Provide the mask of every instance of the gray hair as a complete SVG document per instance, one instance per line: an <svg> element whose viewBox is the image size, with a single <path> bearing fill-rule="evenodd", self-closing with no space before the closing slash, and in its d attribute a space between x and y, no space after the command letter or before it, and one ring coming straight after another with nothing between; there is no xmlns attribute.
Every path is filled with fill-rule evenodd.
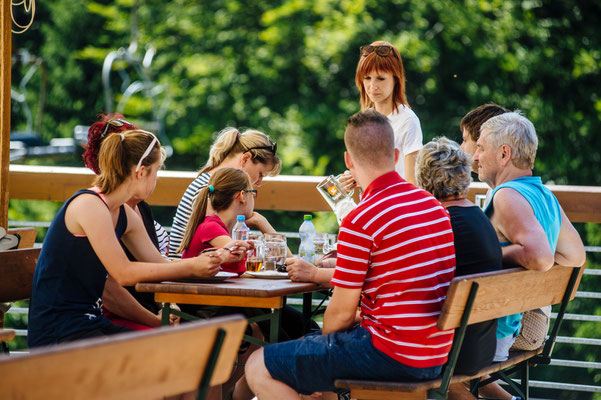
<svg viewBox="0 0 601 400"><path fill-rule="evenodd" d="M538 140L534 126L518 109L513 112L507 113L491 118L481 126L481 134L485 134L485 140L495 148L499 148L501 145L506 144L511 148L511 160L516 167L522 169L532 169L534 166L534 162L538 145Z"/></svg>
<svg viewBox="0 0 601 400"><path fill-rule="evenodd" d="M436 199L442 199L454 196L459 197L466 195L472 180L471 175L471 166L472 160L471 156L464 152L457 143L445 137L440 137L429 142L422 148L418 154L416 164L416 179L417 185L431 193Z"/></svg>

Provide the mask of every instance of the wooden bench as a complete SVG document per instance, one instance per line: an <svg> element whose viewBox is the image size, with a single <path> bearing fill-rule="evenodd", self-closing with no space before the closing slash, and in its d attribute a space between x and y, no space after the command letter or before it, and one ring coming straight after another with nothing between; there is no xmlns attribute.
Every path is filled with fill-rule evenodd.
<svg viewBox="0 0 601 400"><path fill-rule="evenodd" d="M474 393L478 387L498 379L506 381L515 392L524 399L528 399L528 369L530 364L548 364L567 304L575 295L584 267L565 267L556 265L548 271L540 272L516 268L493 272L456 277L451 284L437 324L438 329L445 330L458 328L447 363L443 369L441 377L432 381L402 383L398 382L382 382L338 379L334 382L336 387L350 390L352 399L446 399L449 384L470 381ZM511 352L509 360L499 363L495 363L481 370L473 376L453 375L455 366L467 325L555 304L561 304L557 316L543 347L533 351ZM517 385L508 375L519 373L521 385ZM480 377L491 375L491 379L480 381Z"/></svg>
<svg viewBox="0 0 601 400"><path fill-rule="evenodd" d="M24 227L22 228L12 228L7 230L7 233L13 235L18 234L20 239L19 242L18 249L30 248L34 247L36 236L37 238L37 230L32 227Z"/></svg>
<svg viewBox="0 0 601 400"><path fill-rule="evenodd" d="M33 276L41 248L25 248L21 249L0 251L0 303L8 303L30 298L33 281ZM4 328L4 312L0 309L0 329ZM3 340L0 340L3 351L8 352L6 345ZM6 332L1 336L8 338L10 333Z"/></svg>
<svg viewBox="0 0 601 400"><path fill-rule="evenodd" d="M215 319L184 324L174 327L164 327L149 331L120 334L105 338L95 338L33 350L29 355L0 355L0 386L3 399L43 399L47 400L71 398L92 400L97 399L156 399L198 389L198 398L204 398L209 387L224 383L230 376L247 322L243 316L234 315Z"/></svg>

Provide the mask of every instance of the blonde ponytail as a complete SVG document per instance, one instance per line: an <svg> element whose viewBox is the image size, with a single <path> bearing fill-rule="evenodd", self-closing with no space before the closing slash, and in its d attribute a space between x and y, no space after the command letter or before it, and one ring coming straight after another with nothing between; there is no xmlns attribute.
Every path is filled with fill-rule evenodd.
<svg viewBox="0 0 601 400"><path fill-rule="evenodd" d="M208 161L200 171L199 174L213 170L219 167L228 156L240 153L250 152L253 163L259 163L273 166L268 175L273 176L278 175L281 169L281 162L278 156L274 152L267 148L274 145L267 135L257 130L247 130L241 133L238 129L231 127L227 127L220 132L214 143L211 147Z"/></svg>

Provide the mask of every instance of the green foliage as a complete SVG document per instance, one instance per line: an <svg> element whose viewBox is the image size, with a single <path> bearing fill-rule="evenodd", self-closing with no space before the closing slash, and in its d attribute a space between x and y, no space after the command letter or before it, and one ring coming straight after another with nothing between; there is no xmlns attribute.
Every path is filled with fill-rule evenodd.
<svg viewBox="0 0 601 400"><path fill-rule="evenodd" d="M48 93L42 132L44 138L69 135L75 124L90 123L104 104L100 79L103 57L111 50L128 46L132 36L132 8L136 8L136 35L139 50L150 44L158 49L151 68L154 80L167 88L163 97L167 100L166 129L177 153L168 163L170 168L196 169L206 161L211 134L229 125L262 129L281 143L285 174L328 174L344 170L342 135L346 118L359 109L354 73L359 46L376 39L387 39L399 47L406 66L408 99L421 120L426 140L444 134L459 141L458 120L471 108L491 100L512 108L520 108L536 125L541 141L535 170L547 181L575 184L599 184L601 179L592 166L601 162L599 136L592 134L601 128L601 102L595 84L601 64L601 50L595 17L601 9L597 1L467 1L461 3L435 0L377 2L373 1L293 0L243 2L234 0L193 3L182 1L78 1L59 0L40 4L33 30L15 38L15 48L26 48L44 58L48 72ZM150 105L148 99L134 95L125 109L132 120L148 120ZM16 109L12 120L22 125L23 116ZM40 82L31 81L33 101Z"/></svg>

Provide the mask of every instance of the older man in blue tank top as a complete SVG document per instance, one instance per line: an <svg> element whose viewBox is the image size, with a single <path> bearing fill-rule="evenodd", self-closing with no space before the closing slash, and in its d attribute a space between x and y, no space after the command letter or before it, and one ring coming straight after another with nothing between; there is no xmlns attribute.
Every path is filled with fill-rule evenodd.
<svg viewBox="0 0 601 400"><path fill-rule="evenodd" d="M487 183L493 190L491 198L485 210L491 221L502 245L504 266L522 266L528 269L543 271L550 269L555 263L566 266L578 266L584 263L585 253L583 244L577 232L569 221L554 195L543 185L540 177L533 176L532 172L538 144L538 140L533 124L518 111L507 113L491 118L482 125L474 159L477 164L479 180ZM494 360L501 361L507 358L508 352L520 328L521 313L499 319L497 333L497 354Z"/></svg>

